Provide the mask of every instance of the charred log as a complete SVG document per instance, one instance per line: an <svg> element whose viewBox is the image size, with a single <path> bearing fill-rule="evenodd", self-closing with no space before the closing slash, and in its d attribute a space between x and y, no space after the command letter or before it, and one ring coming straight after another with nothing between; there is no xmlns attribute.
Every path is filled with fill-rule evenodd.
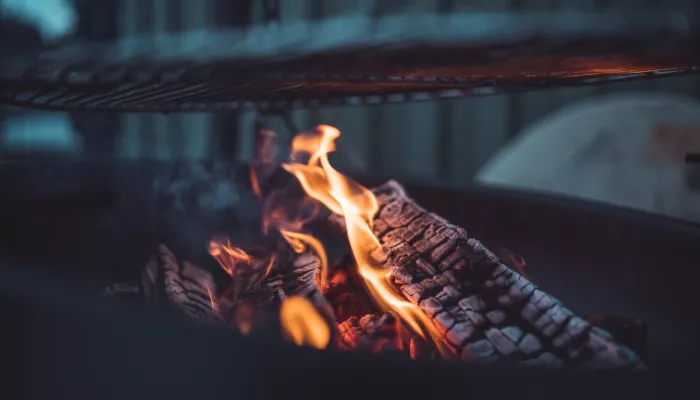
<svg viewBox="0 0 700 400"><path fill-rule="evenodd" d="M374 313L376 309L355 271L356 265L353 258L348 256L342 259L331 268L333 272L329 281L329 286L325 293L325 297L332 306L337 319L341 321L345 321L352 317L360 318L368 314Z"/></svg>
<svg viewBox="0 0 700 400"><path fill-rule="evenodd" d="M327 321L335 325L335 320L332 308L317 285L321 270L321 263L318 257L308 252L296 254L287 246L279 246L270 261L262 262L268 265L259 265L252 270L262 271L264 275L257 285L249 285L247 290L239 296L234 296L233 291L234 285L224 292L219 302L225 311L226 320L234 320L241 306L255 313L266 313L277 308L282 301L291 296L301 296L307 298Z"/></svg>
<svg viewBox="0 0 700 400"><path fill-rule="evenodd" d="M186 261L179 260L171 250L166 245L159 245L157 253L150 259L142 273L142 290L146 303L151 306L159 308L170 309L196 321L205 322L222 322L223 319L213 301L215 294L215 285L212 275L206 271Z"/></svg>
<svg viewBox="0 0 700 400"><path fill-rule="evenodd" d="M401 333L401 327L398 319L391 314L385 313L371 313L360 318L352 317L338 325L338 344L341 349L367 351L374 353L389 351L399 351L403 350L403 339Z"/></svg>
<svg viewBox="0 0 700 400"><path fill-rule="evenodd" d="M432 319L456 358L471 362L498 362L510 365L552 368L567 367L590 369L637 368L644 367L638 355L627 346L615 340L611 334L576 315L556 299L504 264L478 240L469 238L465 230L422 208L409 198L398 183L391 181L373 190L381 207L375 218L373 229L384 249L386 257L383 263L392 273L394 283L406 299L417 305ZM332 218L334 222L342 225L342 219Z"/></svg>
<svg viewBox="0 0 700 400"><path fill-rule="evenodd" d="M633 349L643 360L647 359L649 350L649 335L647 323L644 321L609 315L594 314L586 317L586 320L592 324L610 332L615 339Z"/></svg>

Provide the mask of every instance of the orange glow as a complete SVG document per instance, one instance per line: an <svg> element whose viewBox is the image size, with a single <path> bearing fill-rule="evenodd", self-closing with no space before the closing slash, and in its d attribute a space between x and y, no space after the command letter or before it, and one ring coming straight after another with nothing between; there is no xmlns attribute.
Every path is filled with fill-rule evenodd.
<svg viewBox="0 0 700 400"><path fill-rule="evenodd" d="M207 291L210 302L210 303L212 310L217 311L218 311L218 307L214 299L210 289L208 286L205 286Z"/></svg>
<svg viewBox="0 0 700 400"><path fill-rule="evenodd" d="M254 193L258 199L262 199L263 197L262 191L260 187L259 181L256 170L253 167L249 168L250 172L250 179L251 187Z"/></svg>
<svg viewBox="0 0 700 400"><path fill-rule="evenodd" d="M304 152L312 152L307 164L283 164L284 168L298 179L308 196L319 201L336 214L343 216L345 220L348 238L352 252L357 264L359 274L365 282L372 297L381 308L387 311L392 311L399 315L408 326L423 337L430 337L443 354L448 354L447 349L440 339L441 336L428 316L420 308L404 299L390 282L390 272L381 265L372 255L382 248L379 241L372 231L372 221L379 207L375 196L371 191L339 173L330 164L327 154L335 149L335 141L340 135L339 130L333 127L323 125L316 127L321 134L316 136L302 135L295 137L292 144L293 153Z"/></svg>
<svg viewBox="0 0 700 400"><path fill-rule="evenodd" d="M330 342L331 334L329 326L309 301L302 297L289 297L282 303L280 313L280 318L283 331L294 343L300 346L309 346L319 349L325 349Z"/></svg>
<svg viewBox="0 0 700 400"><path fill-rule="evenodd" d="M253 309L247 303L243 303L236 306L236 311L234 315L233 321L236 326L243 335L249 335L252 330L253 322Z"/></svg>
<svg viewBox="0 0 700 400"><path fill-rule="evenodd" d="M328 258L325 249L319 240L310 235L298 232L294 232L283 229L280 229L280 232L288 243L290 244L296 253L301 253L305 250L307 245L316 253L321 263L321 273L316 284L323 290L327 285Z"/></svg>
<svg viewBox="0 0 700 400"><path fill-rule="evenodd" d="M233 276L236 269L236 265L241 263L250 264L252 260L250 256L246 252L241 249L236 247L232 247L230 241L226 240L225 244L216 240L211 240L209 244L209 252L217 261L222 268L229 276Z"/></svg>
<svg viewBox="0 0 700 400"><path fill-rule="evenodd" d="M263 276L263 279L267 277L269 274L274 264L276 259L274 254L272 254L269 259L268 262L265 272Z"/></svg>

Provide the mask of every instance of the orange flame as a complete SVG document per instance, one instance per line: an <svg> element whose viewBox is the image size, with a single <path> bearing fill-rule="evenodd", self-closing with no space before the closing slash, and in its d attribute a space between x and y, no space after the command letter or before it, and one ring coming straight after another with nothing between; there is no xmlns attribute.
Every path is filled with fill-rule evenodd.
<svg viewBox="0 0 700 400"><path fill-rule="evenodd" d="M217 261L222 268L229 276L233 276L236 269L236 265L242 263L248 264L253 260L246 252L241 249L236 247L232 247L231 243L228 240L224 243L212 239L209 244L209 252Z"/></svg>
<svg viewBox="0 0 700 400"><path fill-rule="evenodd" d="M258 199L262 199L263 198L262 189L261 191L259 180L255 168L251 167L250 169L249 167L250 173L251 188Z"/></svg>
<svg viewBox="0 0 700 400"><path fill-rule="evenodd" d="M321 273L317 283L321 289L326 288L327 284L328 258L324 247L320 241L314 237L310 235L298 232L294 232L283 229L280 229L280 232L288 243L290 244L296 253L301 253L305 250L307 245L316 253L321 263Z"/></svg>
<svg viewBox="0 0 700 400"><path fill-rule="evenodd" d="M207 291L211 307L212 310L217 311L218 311L218 306L214 299L210 289L208 286L205 286Z"/></svg>
<svg viewBox="0 0 700 400"><path fill-rule="evenodd" d="M324 349L328 346L331 336L331 332L329 326L308 300L302 297L293 296L288 298L282 303L280 313L280 319L283 331L289 336L294 343L300 346L309 346L319 349Z"/></svg>
<svg viewBox="0 0 700 400"><path fill-rule="evenodd" d="M415 305L403 299L390 282L390 273L373 256L381 247L379 240L372 232L372 221L379 207L375 196L371 191L339 173L330 164L327 154L335 150L335 141L340 135L339 130L330 126L322 125L317 128L321 135L313 137L306 135L299 135L293 140L292 147L293 152L311 152L310 158L307 164L283 164L284 169L296 176L308 196L322 203L334 213L343 216L345 220L348 238L353 255L357 263L359 274L364 280L371 295L381 308L395 312L417 333L424 337L431 337L443 354L447 354L446 348L440 339L440 335L430 318Z"/></svg>

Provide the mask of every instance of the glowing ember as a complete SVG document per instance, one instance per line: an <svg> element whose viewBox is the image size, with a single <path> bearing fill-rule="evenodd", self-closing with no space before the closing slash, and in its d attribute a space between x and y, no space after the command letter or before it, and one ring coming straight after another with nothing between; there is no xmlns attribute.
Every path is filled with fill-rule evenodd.
<svg viewBox="0 0 700 400"><path fill-rule="evenodd" d="M205 286L205 288L206 288L212 310L217 311L218 311L218 306L213 297L211 290L208 286Z"/></svg>
<svg viewBox="0 0 700 400"><path fill-rule="evenodd" d="M357 263L359 273L366 283L371 295L382 309L395 312L417 333L424 337L430 337L442 353L446 355L448 350L440 340L440 334L428 316L415 305L403 299L389 281L390 273L373 256L381 247L378 239L372 232L373 217L378 210L378 203L372 192L336 171L330 164L328 154L335 150L335 140L341 135L337 129L329 126L322 125L317 128L321 136L302 135L295 137L292 147L294 153L310 153L310 158L307 164L282 164L285 169L295 175L308 195L322 203L334 213L343 216L345 220L348 238L353 255Z"/></svg>
<svg viewBox="0 0 700 400"><path fill-rule="evenodd" d="M284 333L296 344L300 346L310 346L319 349L325 349L330 342L331 337L331 333L327 323L316 310L309 301L302 297L289 297L282 303L280 313L280 320Z"/></svg>

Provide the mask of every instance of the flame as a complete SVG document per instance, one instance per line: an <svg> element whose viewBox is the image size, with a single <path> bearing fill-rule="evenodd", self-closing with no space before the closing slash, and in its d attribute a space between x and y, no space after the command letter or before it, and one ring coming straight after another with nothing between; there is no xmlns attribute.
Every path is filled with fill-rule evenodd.
<svg viewBox="0 0 700 400"><path fill-rule="evenodd" d="M249 171L251 187L254 193L258 199L262 199L263 197L262 191L260 187L259 180L255 168L251 167L250 166Z"/></svg>
<svg viewBox="0 0 700 400"><path fill-rule="evenodd" d="M229 276L233 276L236 271L236 266L241 263L250 264L252 260L251 256L241 249L234 246L233 248L228 238L224 244L220 241L214 239L209 242L209 252L217 261L222 268Z"/></svg>
<svg viewBox="0 0 700 400"><path fill-rule="evenodd" d="M298 135L294 139L292 145L293 154L302 152L311 153L307 164L283 164L283 167L297 178L308 196L319 201L336 214L343 216L345 220L348 238L352 252L357 264L359 274L365 282L370 294L381 308L395 312L419 335L432 338L438 348L445 354L446 348L440 339L440 334L428 316L415 305L403 299L390 282L390 271L387 270L371 255L381 248L379 240L372 232L372 221L379 208L376 197L371 191L339 173L330 165L328 154L335 150L335 141L340 135L339 129L321 124L317 129L321 136Z"/></svg>
<svg viewBox="0 0 700 400"><path fill-rule="evenodd" d="M218 306L214 299L211 291L209 287L207 286L205 286L205 287L207 291L211 307L212 310L214 311L218 311Z"/></svg>
<svg viewBox="0 0 700 400"><path fill-rule="evenodd" d="M309 346L319 349L324 349L328 346L331 336L331 332L329 326L309 301L302 297L293 296L288 298L282 303L280 313L280 319L283 331L291 338L294 343L300 346Z"/></svg>
<svg viewBox="0 0 700 400"><path fill-rule="evenodd" d="M327 287L328 262L328 258L324 247L320 241L314 237L310 235L298 232L294 232L283 229L280 229L280 232L288 243L290 244L296 253L301 253L305 250L307 245L314 251L319 258L321 265L321 272L317 284L322 290Z"/></svg>
<svg viewBox="0 0 700 400"><path fill-rule="evenodd" d="M270 273L275 262L275 255L271 254L268 259L259 259L252 256L240 248L232 246L229 239L214 238L209 243L209 252L217 261L223 270L232 278L233 284L229 293L234 300L238 298L244 291L257 284L261 283Z"/></svg>

